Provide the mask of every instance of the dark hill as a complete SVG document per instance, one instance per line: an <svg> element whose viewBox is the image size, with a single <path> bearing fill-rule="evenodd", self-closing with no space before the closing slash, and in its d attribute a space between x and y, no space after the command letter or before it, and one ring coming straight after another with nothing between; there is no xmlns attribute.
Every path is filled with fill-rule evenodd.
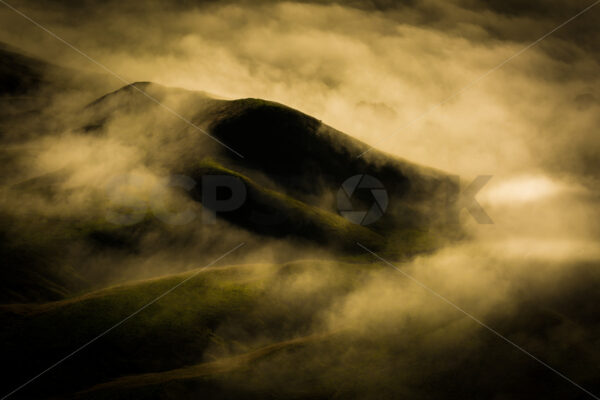
<svg viewBox="0 0 600 400"><path fill-rule="evenodd" d="M153 138L160 137L160 153L151 158L159 161L159 167L167 169L174 173L191 176L199 182L201 178L196 167L199 160L209 158L226 168L248 177L266 189L276 191L308 205L318 207L328 212L338 214L337 193L346 180L356 175L367 174L379 180L384 186L389 198L389 205L384 217L368 228L380 234L406 229L441 229L447 221L448 207L452 205L452 195L456 189L456 182L448 175L430 168L423 167L375 150L371 151L363 157L358 156L369 148L366 144L328 126L308 115L280 104L258 99L245 99L229 101L213 99L204 94L147 83L136 83L137 90L130 85L97 100L86 108L86 114L91 121L81 123L85 131L100 134L110 131L110 126L128 118L137 120L147 114L158 120L145 128L145 134ZM352 195L353 206L358 210L367 210L374 204L370 190L359 190ZM252 221L238 219L242 216L238 213L226 219L248 228ZM164 110L154 100L159 101L178 113L181 119ZM287 226L292 235L295 224ZM133 144L139 145L139 138L135 136ZM192 122L195 126L189 126L182 118ZM154 153L156 148L147 148L148 153ZM156 113L162 113L164 118L157 119ZM280 215L284 210L271 210ZM153 98L148 99L140 89ZM218 141L210 140L209 134ZM125 142L131 139L121 137Z"/></svg>
<svg viewBox="0 0 600 400"><path fill-rule="evenodd" d="M81 257L108 259L129 256L145 259L166 248L184 252L193 245L196 263L207 262L243 240L260 242L269 239L287 242L298 251L283 255L288 260L316 250L338 256L353 257L363 253L357 242L396 258L431 250L447 232L447 216L456 184L448 175L375 150L359 158L368 146L310 116L281 104L258 99L222 100L201 92L166 87L148 82L136 83L92 97L99 85L89 74L75 72L2 48L0 52L0 98L11 107L4 109L0 123L3 144L37 139L40 132L50 138L68 132L83 139L93 138L133 149L142 156L133 169L142 169L158 176L183 175L193 179L197 185L192 191L181 191L180 195L199 209L210 207L203 203L203 176L222 175L239 179L246 187L247 200L236 210L216 213L220 224L214 229L198 218L185 226L170 226L149 213L136 226L113 225L104 218L110 205L103 185L92 179L84 189L90 193L83 204L77 203L77 215L42 215L21 207L20 215L14 215L14 204L7 203L1 211L16 229L4 227L0 232L6 238L0 250L9 265L3 267L4 302L53 300L83 290L104 285L111 270L100 274ZM106 154L107 159L90 161L90 165L72 165L59 170L15 181L13 172L24 170L33 159L7 145L3 157L2 182L8 182L3 189L20 203L52 206L82 196L79 189L64 187L73 175L97 162L112 171L111 154ZM357 175L368 175L380 181L388 197L388 206L380 219L366 226L353 223L339 213L338 196L345 181ZM360 212L378 207L369 188L358 188L344 205ZM13 102L15 95L34 99L33 104ZM218 232L217 239L198 232ZM160 244L144 245L150 237Z"/></svg>
<svg viewBox="0 0 600 400"><path fill-rule="evenodd" d="M243 162L228 153L226 149L221 149L221 153L233 161L262 173L294 195L308 201L316 197L320 205L336 212L337 208L334 194L339 190L343 182L354 175L368 174L382 182L390 198L390 212L389 223L380 225L389 227L420 227L427 228L445 222L447 194L452 193L455 183L447 174L408 162L375 150L361 156L370 147L366 144L328 126L312 117L280 104L257 99L241 99L221 104L214 113L214 118L210 126L210 133L234 149L243 149ZM354 198L366 208L373 203L370 191L357 191ZM329 200L323 203L323 197Z"/></svg>

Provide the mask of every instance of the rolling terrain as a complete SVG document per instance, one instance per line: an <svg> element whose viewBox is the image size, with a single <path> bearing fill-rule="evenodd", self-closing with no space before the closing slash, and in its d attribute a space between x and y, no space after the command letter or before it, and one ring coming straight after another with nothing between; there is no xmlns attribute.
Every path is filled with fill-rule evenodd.
<svg viewBox="0 0 600 400"><path fill-rule="evenodd" d="M52 78L60 68L5 50L2 54L7 75L1 98L8 102L18 92L34 99L27 120L28 135L14 135L24 117L18 112L3 118L3 123L12 125L2 133L6 144L3 179L5 191L3 255L9 261L3 269L3 301L26 301L55 300L65 295L110 283L110 279L91 269L78 266L81 254L71 257L74 248L91 258L94 254L141 255L148 258L154 250L143 243L149 236L173 249L185 249L196 239L195 247L208 246L199 251L197 262L209 261L236 244L236 239L277 241L313 251L327 252L338 257L350 257L363 252L357 243L403 258L435 248L449 234L456 235L456 227L447 228L456 189L455 180L445 174L374 151L363 157L358 157L368 146L305 114L282 105L258 99L220 100L205 94L148 83L132 84L80 104L81 94L71 95L73 85ZM191 188L168 187L157 196L177 197L178 205L194 211L194 220L182 226L166 223L153 215L154 209L136 215L135 205L115 203L110 196L139 177L141 186L169 176L184 177L193 183ZM367 226L356 224L339 215L337 195L346 179L363 173L378 178L385 187L390 204L385 217ZM203 220L203 181L207 176L232 178L245 186L245 201L233 211L216 211L216 226ZM72 162L52 161L56 169L30 167L42 156L29 144L54 142L83 142L88 146L108 150L94 161L83 159ZM358 188L353 194L351 208L367 210L374 205L370 190ZM122 148L136 153L135 166L113 167L108 157L118 158ZM60 112L35 100L39 98L58 104L69 103L60 96L75 98L75 102ZM107 220L107 211L135 215L122 223ZM94 167L109 170L106 176L78 177ZM219 231L220 245L214 246L206 234ZM138 200L153 205L157 195L146 193ZM67 70L71 81L83 80L86 75ZM174 207L159 199L161 209L165 215ZM404 245L387 246L399 237ZM290 253L288 259L299 257Z"/></svg>
<svg viewBox="0 0 600 400"><path fill-rule="evenodd" d="M505 268L496 250L468 242L454 218L459 183L454 176L374 150L360 156L369 146L308 115L278 103L253 98L225 100L209 94L143 82L118 87L100 77L58 67L2 47L2 70L0 135L2 143L0 227L0 350L6 367L0 387L3 396L42 372L41 376L8 397L27 399L229 399L524 398L581 398L573 388L446 303L429 295L390 267L376 262L359 244L396 263L398 270L432 283L442 292L459 293L457 304L469 303L486 322L553 365L560 365L588 389L599 387L594 370L600 359L586 349L597 347L600 329L593 315L599 277L593 261L557 263L550 272L525 275L524 271L547 268L545 263L511 261L513 268ZM355 224L339 213L339 193L347 179L364 174L378 178L390 199L384 217L368 225ZM215 210L206 202L208 176L243 185L244 201L232 210ZM353 191L349 205L356 210L368 210L374 204L370 188ZM219 200L231 198L233 191L216 191Z"/></svg>
<svg viewBox="0 0 600 400"><path fill-rule="evenodd" d="M507 1L489 0L258 0L154 0L149 2L80 0L0 0L0 375L0 400L189 400L379 400L383 399L600 400L600 42L600 0Z"/></svg>
<svg viewBox="0 0 600 400"><path fill-rule="evenodd" d="M183 280L186 284L142 314L127 329L115 329L79 355L39 378L39 382L16 393L16 398L68 396L87 398L129 396L130 390L142 390L135 397L156 397L154 388L166 385L165 397L171 396L171 381L187 381L220 396L262 397L270 388L251 395L242 387L223 390L221 379L238 379L248 366L330 341L338 329L314 333L314 328L324 323L324 310L358 286L372 268L357 242L401 260L437 248L450 231L444 229L448 195L456 184L448 175L377 152L357 157L369 147L307 115L283 105L258 99L222 100L209 95L150 83L134 83L97 97L95 88L80 88L89 75L56 67L3 47L1 101L12 106L2 118L2 139L5 143L3 172L1 301L2 351L5 362L14 366L5 376L3 392L32 373L44 368ZM35 148L63 141L89 141L94 148L116 143L139 154L135 168L151 180L158 176L186 177L193 185L140 198L151 205L152 196L161 196L161 205L137 214L131 203L113 205L107 188L112 178L92 176L74 184L80 174L97 163L110 169L110 157L121 156L109 150L104 159L55 162L56 168L33 168L39 158L47 156ZM362 174L376 176L384 185L390 199L386 218L367 226L352 223L338 213L336 195L345 179ZM203 182L206 176L228 177L244 184L245 202L232 211L216 211L216 222L206 223ZM284 263L245 264L238 266L199 268L240 241L252 246L265 242L279 246ZM193 209L195 218L182 225L158 218L159 212L171 213L175 204ZM357 189L352 198L352 207L368 210L373 200L370 190ZM326 282L305 287L300 278L314 279L315 270ZM129 177L129 170L117 168L112 175ZM79 361L85 357L96 361L83 368ZM122 223L109 220L109 214L125 218ZM332 388L322 387L322 396L332 396ZM294 261L312 256L324 258L318 261Z"/></svg>

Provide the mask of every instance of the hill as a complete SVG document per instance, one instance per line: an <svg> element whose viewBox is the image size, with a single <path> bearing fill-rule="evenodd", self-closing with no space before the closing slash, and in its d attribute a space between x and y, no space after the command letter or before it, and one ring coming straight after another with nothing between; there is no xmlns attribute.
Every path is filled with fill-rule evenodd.
<svg viewBox="0 0 600 400"><path fill-rule="evenodd" d="M3 358L12 368L5 372L1 391L8 392L14 383L40 371L81 345L140 308L174 285L191 277L185 284L159 302L150 306L124 326L116 329L63 364L20 393L21 398L31 397L44 398L86 389L94 385L129 374L150 373L180 368L195 364L200 360L220 359L226 357L255 359L260 353L264 356L297 344L297 339L310 334L313 323L317 322L319 311L333 300L332 294L342 295L357 286L372 266L318 261L302 261L282 265L266 264L207 268L109 288L64 300L42 304L19 304L0 306L0 317L5 327L0 334ZM297 287L293 296L287 291L298 283L297 279L311 276L317 269L322 277L337 278L325 284L329 292L321 293L318 284L312 288ZM242 356L248 352L256 352L254 355ZM96 361L91 364L86 362L91 359Z"/></svg>
<svg viewBox="0 0 600 400"><path fill-rule="evenodd" d="M367 145L299 111L274 102L257 99L223 100L205 93L140 82L94 97L101 80L86 87L88 74L73 71L2 48L3 86L0 98L12 105L1 121L5 163L0 173L5 194L1 211L7 223L0 233L6 238L0 251L9 262L2 268L4 302L48 301L137 276L152 276L152 272L142 273L137 265L147 259L172 253L193 255L195 262L208 262L240 242L276 242L294 249L279 252L285 261L315 253L327 257L354 257L363 252L357 242L399 260L436 247L448 236L457 234L457 226L448 226L448 215L452 210L457 183L448 175L375 150L359 158ZM205 204L204 177L230 177L243 184L245 201L233 210L216 210L216 226L203 220L212 206ZM376 203L371 189L359 187L343 201L345 207L359 212L378 211L384 216L365 226L347 219L339 209L343 183L360 176L371 176L379 181L387 198L387 209ZM167 185L158 193L143 187L147 182L160 182L167 177L184 177L192 182L193 189ZM174 225L156 216L186 207L195 217L183 226ZM121 182L126 189L144 193L125 199L125 204L115 204L113 192L122 197ZM130 260L117 279L109 259ZM109 213L127 215L125 225L107 220ZM77 152L97 153L93 161L78 156ZM51 159L50 166L36 167L40 158ZM49 151L54 147L66 148L59 157ZM15 94L34 100L13 103ZM217 195L227 199L227 188L219 188ZM147 209L138 216L135 211L140 203ZM218 238L209 238L213 232L219 232Z"/></svg>

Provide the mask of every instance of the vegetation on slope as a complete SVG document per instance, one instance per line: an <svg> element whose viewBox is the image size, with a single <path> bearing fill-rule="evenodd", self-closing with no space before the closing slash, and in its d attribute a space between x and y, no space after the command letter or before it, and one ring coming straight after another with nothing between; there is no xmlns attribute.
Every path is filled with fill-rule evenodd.
<svg viewBox="0 0 600 400"><path fill-rule="evenodd" d="M80 390L125 375L165 371L205 362L211 359L237 355L274 343L309 334L318 320L319 311L325 309L337 294L346 293L358 284L369 268L359 268L355 265L316 261L308 261L279 265L248 265L236 267L207 268L186 273L110 288L61 301L43 304L19 304L0 306L0 315L5 327L0 335L0 341L5 364L14 366L4 375L2 391L8 391L15 382L23 381L39 372L188 278L185 283L75 355L22 391L21 396L49 396ZM310 287L301 280L316 271L326 280ZM327 293L319 292L322 287L327 287Z"/></svg>

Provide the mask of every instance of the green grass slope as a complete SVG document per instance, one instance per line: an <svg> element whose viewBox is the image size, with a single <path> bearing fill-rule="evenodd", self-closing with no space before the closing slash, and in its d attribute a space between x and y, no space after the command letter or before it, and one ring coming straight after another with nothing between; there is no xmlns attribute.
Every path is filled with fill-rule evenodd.
<svg viewBox="0 0 600 400"><path fill-rule="evenodd" d="M309 334L320 310L328 306L334 293L343 294L355 287L371 267L321 261L307 261L278 265L247 265L235 267L214 267L111 288L60 301L42 304L17 304L0 306L0 318L4 327L0 334L0 344L4 362L12 367L4 373L1 391L7 392L95 337L193 274L193 278L40 378L20 392L15 398L45 398L72 393L127 375L162 372L247 353L263 347ZM301 277L311 276L316 272L325 280L321 283L292 290ZM328 289L326 293L319 293L324 284Z"/></svg>
<svg viewBox="0 0 600 400"><path fill-rule="evenodd" d="M356 242L360 242L378 249L385 242L383 237L365 227L351 223L341 216L315 206L310 205L272 189L265 188L250 178L225 167L211 160L204 160L198 163L197 167L186 172L200 183L203 176L213 175L220 176L230 176L239 179L246 186L246 200L238 209L228 212L220 212L219 216L257 233L280 237L293 237L316 242L325 247L335 249L341 249L351 252L358 252ZM193 195L199 201L202 197L202 185Z"/></svg>
<svg viewBox="0 0 600 400"><path fill-rule="evenodd" d="M456 185L456 180L444 172L421 166L374 149L363 155L370 147L366 144L325 124L313 117L281 104L259 99L242 99L216 104L211 111L210 133L223 142L242 153L245 158L241 161L224 148L218 149L223 157L227 157L238 164L247 175L263 174L286 189L292 196L309 203L315 199L322 207L335 212L337 208L335 195L345 180L355 175L366 174L377 178L384 186L390 199L390 205L383 220L374 225L376 229L388 229L392 226L405 228L418 226L425 228L445 224ZM357 206L367 209L373 202L370 190L357 190L352 197Z"/></svg>
<svg viewBox="0 0 600 400"><path fill-rule="evenodd" d="M167 398L179 395L194 395L191 393L199 393L208 398L233 398L256 399L271 397L268 392L259 391L255 393L235 388L226 388L221 385L223 380L243 373L264 361L269 362L275 357L283 353L289 354L313 347L316 343L323 344L336 339L335 333L329 334L318 334L282 341L239 355L163 372L126 376L113 381L101 384L75 394L74 399L87 400L138 398L152 399ZM328 397L333 396L335 391L329 390ZM311 391L311 396L315 396L317 391Z"/></svg>

